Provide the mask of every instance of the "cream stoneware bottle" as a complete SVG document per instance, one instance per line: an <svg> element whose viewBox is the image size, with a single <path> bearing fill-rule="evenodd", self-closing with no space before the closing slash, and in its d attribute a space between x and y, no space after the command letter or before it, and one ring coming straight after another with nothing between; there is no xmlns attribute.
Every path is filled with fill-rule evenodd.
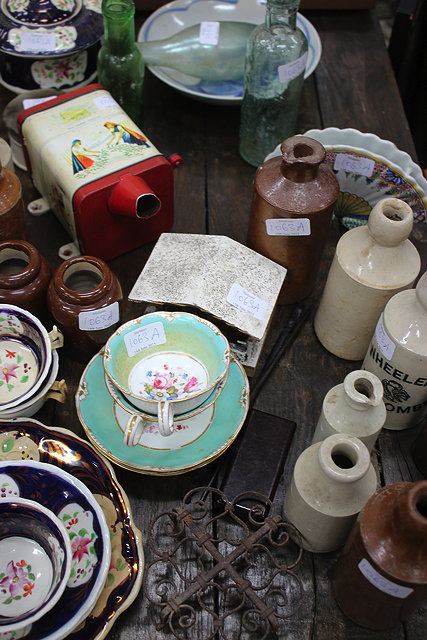
<svg viewBox="0 0 427 640"><path fill-rule="evenodd" d="M380 378L384 389L384 400L387 413L385 428L396 430L406 429L420 422L427 415L427 271L420 279L415 289L403 291L392 297L387 304L378 322L362 366Z"/></svg>
<svg viewBox="0 0 427 640"><path fill-rule="evenodd" d="M372 210L366 225L349 230L339 240L318 310L315 316L314 327L317 337L324 347L338 357L350 360L362 360L365 354L378 319L388 300L396 293L412 286L420 270L421 261L417 250L408 238L413 226L413 216L411 208L405 202L395 198L385 198L377 203Z"/></svg>
<svg viewBox="0 0 427 640"><path fill-rule="evenodd" d="M322 441L327 437L336 433L342 433L352 435L360 439L366 446L371 451L384 424L386 417L386 409L383 400L383 388L381 382L376 375L364 370L357 370L350 373L345 377L344 382L335 386L329 390L324 399L321 412L312 441L313 444Z"/></svg>
<svg viewBox="0 0 427 640"><path fill-rule="evenodd" d="M335 434L318 443L312 445L302 452L295 465L292 481L285 498L284 509L285 518L298 529L302 537L301 544L304 549L314 552L331 552L342 546L358 514L376 489L377 479L367 448L359 439L347 434Z"/></svg>

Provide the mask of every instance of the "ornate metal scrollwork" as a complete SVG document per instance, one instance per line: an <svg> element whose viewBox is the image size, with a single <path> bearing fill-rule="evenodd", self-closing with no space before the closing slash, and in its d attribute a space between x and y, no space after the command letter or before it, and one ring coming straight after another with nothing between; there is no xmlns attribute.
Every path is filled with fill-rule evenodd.
<svg viewBox="0 0 427 640"><path fill-rule="evenodd" d="M181 505L158 515L151 523L147 541L148 563L145 576L145 595L152 604L160 608L159 629L168 630L179 640L194 638L198 640L249 638L254 635L260 640L275 634L282 637L284 621L298 609L303 592L302 582L294 571L303 554L296 529L277 515L270 500L257 492L241 493L231 501L217 488L201 487L187 492ZM235 506L243 500L255 502L244 521ZM212 516L212 504L218 505L218 497L221 505ZM259 501L269 506L266 511L259 508Z"/></svg>

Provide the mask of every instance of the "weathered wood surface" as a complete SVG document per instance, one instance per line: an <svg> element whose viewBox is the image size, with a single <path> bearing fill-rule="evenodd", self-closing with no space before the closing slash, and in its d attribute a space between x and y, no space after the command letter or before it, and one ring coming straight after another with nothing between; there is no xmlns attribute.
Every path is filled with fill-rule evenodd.
<svg viewBox="0 0 427 640"><path fill-rule="evenodd" d="M181 153L185 163L175 171L175 222L173 230L177 232L223 234L244 243L249 215L254 169L241 160L237 152L239 109L197 102L172 90L147 72L145 91L145 133L164 154ZM301 133L312 127L353 127L393 141L398 147L414 156L414 147L378 24L369 11L319 11L306 13L319 32L323 47L322 59L317 70L305 83L298 128ZM276 497L279 511L296 457L310 442L325 393L359 364L340 360L321 348L309 322L275 369L256 402L257 409L296 421L297 429ZM420 610L405 626L383 633L364 630L349 622L339 611L330 592L328 572L338 554L315 555L305 552L298 573L304 586L304 596L299 611L287 622L286 635L291 640L425 640L427 609ZM178 504L190 488L207 484L213 472L215 463L192 473L168 478L149 477L117 469L118 477L130 498L136 523L145 535L149 523L159 512ZM410 445L418 431L414 429L405 433L386 432L381 435L375 454L380 483L421 478L410 457ZM113 640L171 637L155 630L159 612L149 605L141 592L133 605L118 619L109 636ZM66 378L70 393L64 406L49 401L36 417L45 424L69 428L83 436L74 405L74 395L83 367L60 356L60 377ZM40 218L27 217L28 237L48 259L53 269L59 265L58 248L69 240L56 218L48 214ZM120 279L126 298L153 247L152 243L111 261L111 266ZM322 289L340 230L333 225L313 300L317 299ZM265 350L267 354L289 313L287 307L278 307ZM35 197L28 175L18 171L23 183L26 203ZM188 637L199 640L207 636L207 627L202 620ZM123 320L138 316L138 306L127 303ZM426 266L427 254L421 233L418 245L423 255L423 270ZM4 105L14 96L2 88L0 104ZM241 637L236 626L229 639Z"/></svg>

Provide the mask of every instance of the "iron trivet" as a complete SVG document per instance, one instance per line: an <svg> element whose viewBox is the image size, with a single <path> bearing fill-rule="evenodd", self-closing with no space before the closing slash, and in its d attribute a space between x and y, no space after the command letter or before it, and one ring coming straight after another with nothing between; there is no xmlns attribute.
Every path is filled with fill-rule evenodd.
<svg viewBox="0 0 427 640"><path fill-rule="evenodd" d="M241 493L231 501L218 489L211 487L202 487L188 491L181 505L158 515L150 525L147 541L147 552L155 558L147 565L145 577L145 594L149 601L160 608L160 621L157 628L170 631L177 639L210 640L214 638L226 640L249 638L265 639L272 635L283 637L285 620L296 612L304 590L301 581L294 571L302 556L302 547L292 540L298 537L296 530L276 514L272 502L261 494L254 492ZM248 511L247 521L242 520L235 511L235 505L243 500L260 500L268 505L267 515L255 506ZM224 505L213 517L212 512L213 498L222 498Z"/></svg>

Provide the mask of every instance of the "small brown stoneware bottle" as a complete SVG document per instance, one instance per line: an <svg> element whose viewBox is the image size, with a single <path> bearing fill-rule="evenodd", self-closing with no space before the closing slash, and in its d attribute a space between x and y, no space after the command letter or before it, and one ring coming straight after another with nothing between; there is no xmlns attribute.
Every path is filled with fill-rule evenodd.
<svg viewBox="0 0 427 640"><path fill-rule="evenodd" d="M357 624L373 630L383 630L392 628L407 620L410 615L427 600L427 481L413 482L400 482L386 486L375 493L362 510L351 532L340 557L333 570L332 586L335 599L344 613Z"/></svg>
<svg viewBox="0 0 427 640"><path fill-rule="evenodd" d="M96 257L83 255L74 257L67 260L60 265L54 274L48 289L48 303L52 316L64 335L64 346L70 358L79 362L85 363L98 352L118 325L120 317L120 308L122 300L122 290L119 280L104 261Z"/></svg>
<svg viewBox="0 0 427 640"><path fill-rule="evenodd" d="M339 194L339 184L332 171L322 163L325 156L325 150L319 142L306 136L297 135L287 139L281 145L282 156L269 159L260 166L255 174L254 191L248 233L248 245L256 251L287 268L288 272L279 299L280 303L289 304L306 298L312 291L324 246L327 238L333 209Z"/></svg>
<svg viewBox="0 0 427 640"><path fill-rule="evenodd" d="M9 169L0 165L0 241L11 239L18 239L25 238L25 222L24 207L22 197L22 188L21 183L17 175Z"/></svg>
<svg viewBox="0 0 427 640"><path fill-rule="evenodd" d="M46 296L48 287L51 277L51 270L47 261L32 244L24 240L15 239L0 242L0 302L16 305L31 312L44 323L48 318Z"/></svg>

